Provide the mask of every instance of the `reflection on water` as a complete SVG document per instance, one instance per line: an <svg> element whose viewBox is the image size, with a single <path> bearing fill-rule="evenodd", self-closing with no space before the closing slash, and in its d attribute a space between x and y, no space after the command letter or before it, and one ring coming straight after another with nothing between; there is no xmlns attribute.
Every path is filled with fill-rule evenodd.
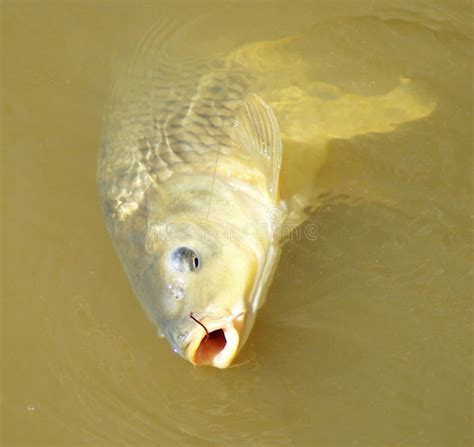
<svg viewBox="0 0 474 447"><path fill-rule="evenodd" d="M471 263L470 183L472 135L472 20L467 3L411 2L409 6L388 2L341 2L310 7L228 6L196 5L189 9L102 3L9 3L3 5L2 86L4 129L4 206L3 383L3 444L7 445L472 445L471 423L472 289L468 276ZM285 246L280 266L250 339L234 367L224 371L189 366L159 340L131 292L110 243L96 202L95 171L104 107L110 83L109 70L124 53L133 53L138 41L160 22L169 34L192 28L181 35L182 54L219 57L256 73L255 89L275 107L284 138L283 188L287 195L309 185L321 198L309 221L318 227L317 240L291 239Z"/></svg>

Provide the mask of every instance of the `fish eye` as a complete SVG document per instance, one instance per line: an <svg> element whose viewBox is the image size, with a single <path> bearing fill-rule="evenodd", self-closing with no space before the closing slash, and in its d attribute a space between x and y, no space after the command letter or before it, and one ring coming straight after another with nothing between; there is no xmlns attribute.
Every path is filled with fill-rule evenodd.
<svg viewBox="0 0 474 447"><path fill-rule="evenodd" d="M180 247L173 249L170 255L170 259L171 265L176 271L183 272L194 271L198 269L201 263L198 254L193 250L187 247Z"/></svg>

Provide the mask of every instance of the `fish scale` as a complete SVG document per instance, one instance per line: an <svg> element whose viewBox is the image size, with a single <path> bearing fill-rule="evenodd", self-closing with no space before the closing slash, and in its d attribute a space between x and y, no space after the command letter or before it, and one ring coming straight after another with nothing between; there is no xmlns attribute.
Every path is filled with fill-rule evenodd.
<svg viewBox="0 0 474 447"><path fill-rule="evenodd" d="M115 92L118 101L112 101L106 121L102 147L102 156L99 162L99 180L106 206L125 218L138 208L148 188L153 184L165 181L175 172L214 161L219 150L219 156L247 157L244 152L228 134L234 125L236 112L249 89L251 76L242 70L226 69L224 61L216 61L194 69L200 76L184 75L177 79L172 76L184 72L190 68L164 62L158 68L160 72L147 79L143 77L128 79L126 84L119 85ZM162 86L173 84L168 90ZM151 93L144 97L145 90Z"/></svg>

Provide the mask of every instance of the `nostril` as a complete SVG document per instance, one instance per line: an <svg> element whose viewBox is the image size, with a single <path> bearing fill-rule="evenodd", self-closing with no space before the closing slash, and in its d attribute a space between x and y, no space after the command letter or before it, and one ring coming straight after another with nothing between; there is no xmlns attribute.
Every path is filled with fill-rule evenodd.
<svg viewBox="0 0 474 447"><path fill-rule="evenodd" d="M227 343L224 331L225 330L219 329L208 333L208 337L203 338L195 354L196 363L201 364L212 364L214 357L218 355L225 347Z"/></svg>

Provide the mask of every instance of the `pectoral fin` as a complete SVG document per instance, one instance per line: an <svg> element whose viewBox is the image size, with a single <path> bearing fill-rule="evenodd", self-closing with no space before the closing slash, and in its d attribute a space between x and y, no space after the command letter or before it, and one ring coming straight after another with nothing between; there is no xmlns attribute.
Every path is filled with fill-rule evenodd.
<svg viewBox="0 0 474 447"><path fill-rule="evenodd" d="M255 157L266 177L268 182L268 188L270 193L276 202L278 198L278 184L282 155L282 148L278 123L270 106L255 94L251 94L246 98L238 112L236 119L236 125L233 130L233 137L237 143Z"/></svg>

